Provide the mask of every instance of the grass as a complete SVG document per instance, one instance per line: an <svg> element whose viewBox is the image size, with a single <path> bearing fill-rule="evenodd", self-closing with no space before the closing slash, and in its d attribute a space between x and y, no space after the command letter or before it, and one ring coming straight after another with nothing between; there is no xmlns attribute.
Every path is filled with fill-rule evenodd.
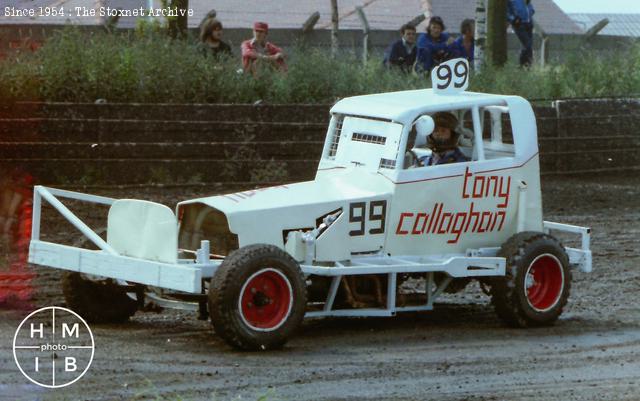
<svg viewBox="0 0 640 401"><path fill-rule="evenodd" d="M218 103L252 103L258 100L273 103L330 103L339 98L360 94L430 87L429 80L416 75L408 75L385 69L378 58L373 58L364 66L358 58L347 55L332 60L325 51L299 47L291 51L288 74L264 70L259 80L238 71L240 64L238 58L216 61L203 55L195 42L172 41L160 32L149 29L123 35L112 35L104 33L85 33L70 27L59 31L35 54L22 55L0 62L0 100L27 100L91 102L101 98L111 102ZM586 52L570 55L564 63L522 70L512 63L500 69L488 67L472 75L470 90L519 95L531 99L555 99L560 98L626 96L640 93L640 44L628 50L606 58Z"/></svg>

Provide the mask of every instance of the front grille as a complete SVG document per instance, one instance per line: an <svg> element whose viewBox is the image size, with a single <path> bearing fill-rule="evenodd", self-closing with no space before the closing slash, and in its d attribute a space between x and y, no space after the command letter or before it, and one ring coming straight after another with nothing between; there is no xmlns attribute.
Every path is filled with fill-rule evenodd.
<svg viewBox="0 0 640 401"><path fill-rule="evenodd" d="M342 129L343 120L343 116L336 116L336 123L334 131L332 137L329 149L329 157L334 157L336 156L340 138Z"/></svg>

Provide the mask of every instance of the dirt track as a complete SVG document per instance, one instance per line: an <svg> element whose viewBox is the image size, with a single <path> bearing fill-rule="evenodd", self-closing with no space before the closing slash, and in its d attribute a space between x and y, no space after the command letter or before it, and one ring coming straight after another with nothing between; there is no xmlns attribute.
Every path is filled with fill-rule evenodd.
<svg viewBox="0 0 640 401"><path fill-rule="evenodd" d="M353 400L371 399L424 400L640 400L640 194L640 178L601 177L596 180L548 178L543 183L545 219L593 227L594 272L588 275L575 271L572 293L567 307L556 327L524 330L506 328L497 320L487 299L476 286L449 298L432 313L403 315L389 319L339 319L307 321L300 332L282 351L256 354L235 352L213 334L208 322L198 321L194 314L175 312L139 312L128 325L92 326L96 342L96 355L90 371L77 383L60 391L44 390L31 385L15 367L10 342L24 312L0 309L0 400L109 400L124 399L201 400L256 399L266 394L268 399ZM37 268L39 290L33 306L63 305L55 273ZM175 190L150 192L137 195L167 203L194 195ZM131 192L121 191L110 195L122 196Z"/></svg>

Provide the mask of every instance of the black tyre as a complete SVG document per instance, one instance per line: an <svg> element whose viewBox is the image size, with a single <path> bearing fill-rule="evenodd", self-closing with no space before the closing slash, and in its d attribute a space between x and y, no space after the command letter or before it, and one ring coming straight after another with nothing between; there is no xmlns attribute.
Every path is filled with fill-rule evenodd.
<svg viewBox="0 0 640 401"><path fill-rule="evenodd" d="M232 346L242 350L267 350L282 347L303 320L307 301L307 291L304 277L297 262L288 254L274 245L257 244L241 248L231 253L223 262L212 279L208 294L210 315L216 333Z"/></svg>
<svg viewBox="0 0 640 401"><path fill-rule="evenodd" d="M110 279L94 280L83 277L80 273L74 272L65 272L62 279L62 287L67 306L80 315L89 322L96 323L121 323L127 321L130 317L134 315L138 308L138 302L130 298L127 294L127 290ZM141 298L142 292L138 291L137 296Z"/></svg>
<svg viewBox="0 0 640 401"><path fill-rule="evenodd" d="M522 232L513 236L503 244L498 255L506 258L506 276L492 279L491 288L491 295L492 303L498 316L509 325L517 327L544 326L553 324L558 318L567 302L570 293L571 281L571 274L568 257L564 248L558 240L548 234L533 232Z"/></svg>

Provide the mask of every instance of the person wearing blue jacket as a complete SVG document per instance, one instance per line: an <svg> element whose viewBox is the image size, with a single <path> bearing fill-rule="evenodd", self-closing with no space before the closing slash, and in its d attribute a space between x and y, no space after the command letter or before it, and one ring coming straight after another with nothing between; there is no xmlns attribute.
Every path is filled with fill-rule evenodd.
<svg viewBox="0 0 640 401"><path fill-rule="evenodd" d="M405 72L409 72L413 69L416 59L417 52L416 45L416 29L414 25L406 24L401 27L400 31L402 38L392 43L387 49L384 54L384 65L389 68L396 67Z"/></svg>
<svg viewBox="0 0 640 401"><path fill-rule="evenodd" d="M417 54L416 70L419 72L428 72L436 65L448 59L450 55L450 51L449 46L453 41L448 32L444 32L446 28L441 17L434 16L430 18L426 33L422 33L418 36L417 45L418 49Z"/></svg>
<svg viewBox="0 0 640 401"><path fill-rule="evenodd" d="M522 49L520 55L520 66L527 67L531 65L533 58L533 16L535 12L530 0L509 0L507 6L507 19L522 45Z"/></svg>
<svg viewBox="0 0 640 401"><path fill-rule="evenodd" d="M450 49L451 57L456 58L463 58L467 59L471 67L473 68L475 47L474 45L475 23L474 19L464 19L461 25L460 31L461 35L451 44Z"/></svg>

